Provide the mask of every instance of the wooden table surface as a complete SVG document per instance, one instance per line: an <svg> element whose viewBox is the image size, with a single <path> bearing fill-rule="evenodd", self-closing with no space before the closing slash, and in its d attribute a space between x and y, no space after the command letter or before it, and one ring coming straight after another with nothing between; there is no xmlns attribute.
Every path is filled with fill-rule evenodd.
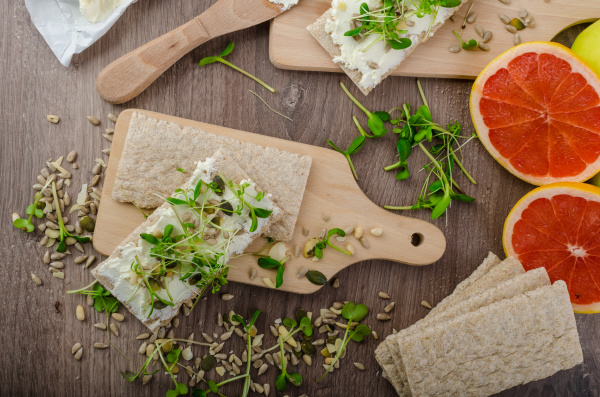
<svg viewBox="0 0 600 397"><path fill-rule="evenodd" d="M111 124L105 115L136 107L325 147L328 138L345 147L357 133L350 117L355 114L364 119L339 88L339 80L353 86L343 75L285 71L274 68L268 58L268 23L212 41L182 59L143 94L123 107L105 104L95 92L95 77L108 62L181 24L206 9L212 1L153 1L137 1L102 39L74 60L69 69L61 66L31 22L22 0L0 3L2 22L0 38L0 121L0 184L2 188L0 242L2 251L0 289L4 307L0 315L1 349L6 356L0 370L0 395L95 396L123 395L162 396L171 385L170 377L156 374L148 386L127 382L118 374L121 369L137 370L142 363L135 337L146 329L128 313L114 342L131 358L128 362L113 349L93 350L94 342L105 342L105 335L91 326L103 317L89 310L82 296L65 295L65 291L86 285L93 279L88 271L68 260L63 281L52 277L41 260L46 249L39 245L40 233L27 235L12 228L10 214L15 211L23 214L33 195L31 188L46 159L78 150L80 169L75 175L71 195L91 179L91 168L103 149L110 146L100 133ZM428 313L420 301L438 302L475 269L490 250L502 256L501 237L503 222L511 207L532 187L512 176L491 158L477 141L466 148L466 165L479 183L475 187L462 180L467 192L478 199L473 205L454 204L447 217L434 222L447 235L447 250L442 260L428 267L413 267L381 261L360 263L339 274L340 286L336 290L329 285L313 295L303 296L236 284L227 285L222 291L236 295L229 303L212 296L199 304L189 317L183 317L174 335L185 338L192 332L213 331L217 313L232 310L246 317L258 308L264 310L257 323L261 332L278 317L291 316L299 306L312 312L331 305L332 301L350 300L367 304L372 310L365 321L382 336L411 325ZM395 395L391 386L382 377L372 353L378 342L371 338L361 345L353 344L338 370L317 385L314 380L322 372L321 359L311 367L299 365L305 384L286 390L288 396L374 396ZM576 315L585 359L584 364L540 381L505 391L501 396L600 396L600 317L596 315ZM394 161L394 135L369 143L354 158L363 191L377 204L407 204L416 199L422 179L419 175L401 184L381 167ZM468 103L471 81L423 80L423 85L435 119L443 123L458 120L471 132ZM419 99L414 78L389 78L367 98L359 95L369 109L389 109L406 101L414 103ZM199 69L197 62L205 56L217 54L233 39L237 50L227 59L264 79L279 91L274 96L238 73L218 64ZM379 290L388 291L396 305L391 322L378 322L375 317L387 303L376 296ZM259 92L273 107L292 118L294 123L273 114L247 90ZM74 361L70 348L79 341L85 348L82 361ZM83 323L76 320L75 305L84 304L88 318ZM241 382L222 389L226 396L238 396ZM102 128L93 127L84 116L94 115L102 120ZM272 384L277 372L272 368L259 379ZM50 113L62 117L58 125L50 124L44 117ZM31 271L42 277L43 285L37 288L30 278ZM235 338L230 347L241 354L242 340ZM355 360L365 364L366 372L359 372L351 365ZM559 40L570 43L577 30L562 35ZM414 217L428 219L428 211L409 213ZM422 158L414 155L413 166L418 167ZM200 347L194 354L207 354ZM275 340L269 335L266 345Z"/></svg>

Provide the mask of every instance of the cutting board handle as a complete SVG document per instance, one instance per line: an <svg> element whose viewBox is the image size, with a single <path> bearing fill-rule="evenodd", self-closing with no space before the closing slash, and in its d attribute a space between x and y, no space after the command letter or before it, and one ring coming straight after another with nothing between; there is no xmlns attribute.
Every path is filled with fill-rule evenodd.
<svg viewBox="0 0 600 397"><path fill-rule="evenodd" d="M211 39L200 21L200 16L119 58L104 68L97 77L96 87L99 94L106 102L117 104L127 102L141 93L163 73L182 57L198 46Z"/></svg>

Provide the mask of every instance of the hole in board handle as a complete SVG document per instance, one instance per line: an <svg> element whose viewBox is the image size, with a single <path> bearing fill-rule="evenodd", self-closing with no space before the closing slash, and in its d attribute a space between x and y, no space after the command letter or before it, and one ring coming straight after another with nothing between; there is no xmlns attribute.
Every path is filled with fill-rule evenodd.
<svg viewBox="0 0 600 397"><path fill-rule="evenodd" d="M422 234L418 233L413 233L411 236L411 244L416 247L420 246L422 244L424 237Z"/></svg>

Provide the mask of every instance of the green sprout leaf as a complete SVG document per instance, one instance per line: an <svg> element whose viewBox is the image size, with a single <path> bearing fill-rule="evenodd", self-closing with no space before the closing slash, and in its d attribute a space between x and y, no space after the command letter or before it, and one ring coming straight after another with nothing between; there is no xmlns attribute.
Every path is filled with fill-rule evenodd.
<svg viewBox="0 0 600 397"><path fill-rule="evenodd" d="M277 268L281 266L281 263L272 258L268 257L262 257L258 259L258 264L261 268L268 269L272 269Z"/></svg>

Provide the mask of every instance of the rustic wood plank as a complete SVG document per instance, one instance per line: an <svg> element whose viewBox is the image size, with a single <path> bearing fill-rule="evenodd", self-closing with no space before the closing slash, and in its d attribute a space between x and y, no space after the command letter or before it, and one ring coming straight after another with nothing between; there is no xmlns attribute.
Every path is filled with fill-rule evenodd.
<svg viewBox="0 0 600 397"><path fill-rule="evenodd" d="M38 238L15 231L9 222L12 211L23 213L32 196L31 186L45 159L78 150L81 169L74 177L73 194L80 184L90 180L93 163L110 144L101 137L101 129L91 126L84 117L93 114L102 119L102 129L110 125L105 114L135 107L325 147L327 138L347 145L356 133L350 117L358 112L339 90L338 82L347 78L333 74L283 71L275 68L268 61L268 23L213 41L187 55L138 98L122 107L105 104L94 91L95 77L104 66L125 53L178 26L205 10L213 2L141 1L134 4L108 34L65 69L59 64L31 23L22 1L0 3L4 23L0 28L0 67L3 83L0 104L3 126L0 136L0 178L3 191L0 245L2 252L0 285L5 304L0 316L3 351L8 359L0 372L1 395L22 396L43 393L49 396L162 395L172 385L167 376L157 376L148 387L125 382L117 371L138 368L142 361L132 340L145 328L128 315L115 342L132 359L128 362L114 350L93 350L92 343L106 340L104 335L90 326L103 318L86 307L88 319L82 324L75 319L75 306L85 300L80 296L65 295L63 291L89 284L91 276L68 260L65 282L52 278L40 261L45 250L37 244ZM265 311L259 320L259 328L302 307L314 311L336 300L350 299L367 304L373 311L366 320L381 336L410 325L427 314L420 301L438 302L472 271L490 249L500 255L502 224L512 205L532 187L513 178L495 162L476 141L468 149L467 164L480 184L467 189L479 199L475 205L456 205L447 219L434 222L446 234L448 245L444 258L432 266L416 268L378 260L357 264L339 274L340 288L327 287L312 295L297 295L232 283L222 290L237 295L230 303L214 297L201 301L190 317L183 317L175 335L185 337L190 333L212 329L217 313L233 310L246 316L258 307ZM288 390L288 395L331 396L394 395L391 386L380 377L372 352L377 342L371 339L361 346L352 347L342 365L344 369L317 385L314 381L321 371L321 366L299 367L305 378L304 386ZM501 396L597 396L600 392L600 360L597 353L600 317L576 315L585 355L584 365L532 384L505 391ZM394 159L392 136L368 144L355 158L360 178L359 187L377 204L412 202L420 184L419 177L401 184L380 168ZM442 121L460 120L472 132L467 105L470 81L426 80L422 81L436 118ZM414 78L389 78L379 92L364 101L368 108L387 109L404 101L418 101ZM263 78L279 90L273 96L251 81L219 64L199 70L197 63L202 57L220 52L231 39L238 45L230 60ZM398 305L390 322L378 323L374 317L386 304L375 295L379 289L388 291ZM272 113L246 90L258 91L277 109L294 119L292 123ZM75 362L69 350L75 342L81 342L85 349L82 361ZM44 119L49 112L61 116L61 123L53 126ZM43 287L35 287L28 274L33 271L45 281ZM366 373L357 373L350 363L359 360L367 366ZM239 383L223 389L228 397L239 394ZM276 373L271 368L261 380L272 384ZM408 215L426 220L429 214L417 211ZM241 339L232 340L232 349L241 351ZM572 41L573 33L562 38ZM422 159L414 157L414 166Z"/></svg>

